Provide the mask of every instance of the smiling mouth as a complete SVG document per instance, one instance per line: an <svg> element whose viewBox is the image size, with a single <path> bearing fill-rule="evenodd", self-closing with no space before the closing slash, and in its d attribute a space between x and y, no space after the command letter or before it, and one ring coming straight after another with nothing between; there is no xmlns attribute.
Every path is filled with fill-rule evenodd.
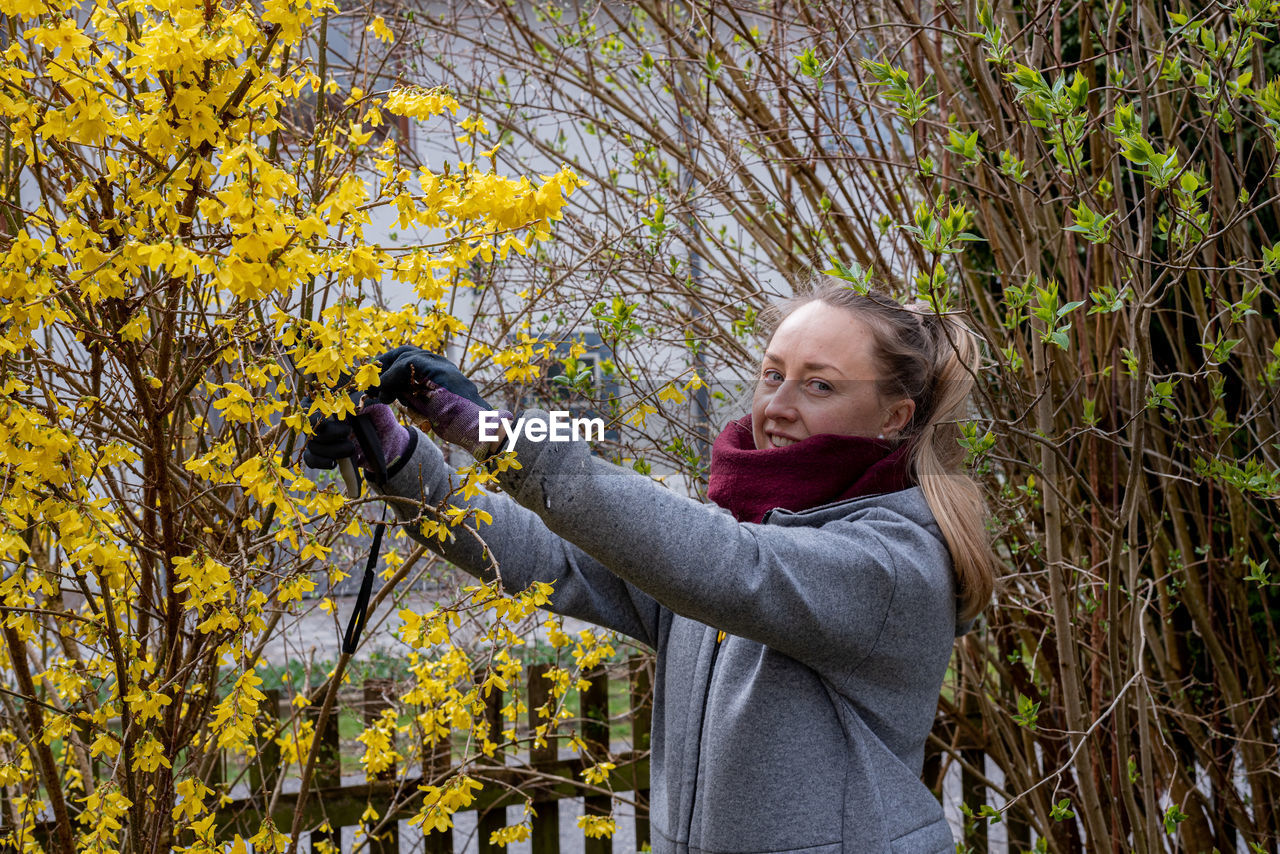
<svg viewBox="0 0 1280 854"><path fill-rule="evenodd" d="M796 444L799 440L789 437L773 434L769 434L768 438L772 447L778 448L785 447Z"/></svg>

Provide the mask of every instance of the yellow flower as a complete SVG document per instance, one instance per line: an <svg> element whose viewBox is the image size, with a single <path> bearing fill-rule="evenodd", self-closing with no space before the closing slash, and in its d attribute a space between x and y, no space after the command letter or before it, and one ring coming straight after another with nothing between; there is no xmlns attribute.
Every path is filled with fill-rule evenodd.
<svg viewBox="0 0 1280 854"><path fill-rule="evenodd" d="M175 820L193 821L205 812L204 799L213 793L204 783L196 779L189 778L177 782L175 786L175 792L181 800L173 809L172 814Z"/></svg>
<svg viewBox="0 0 1280 854"><path fill-rule="evenodd" d="M56 52L65 50L69 53L78 53L86 48L92 43L91 39L84 35L73 19L67 18L60 22L57 26L49 25L27 31L26 36L47 50Z"/></svg>
<svg viewBox="0 0 1280 854"><path fill-rule="evenodd" d="M390 44L395 40L394 34L381 15L375 17L371 23L367 26L366 30L373 33L380 41Z"/></svg>
<svg viewBox="0 0 1280 854"><path fill-rule="evenodd" d="M646 403L640 403L627 415L627 421L637 427L644 427L648 415L656 413L658 411L656 407Z"/></svg>
<svg viewBox="0 0 1280 854"><path fill-rule="evenodd" d="M585 836L592 838L610 838L616 830L616 821L611 817L584 815L577 818L577 826L583 830Z"/></svg>
<svg viewBox="0 0 1280 854"><path fill-rule="evenodd" d="M358 389L362 390L366 390L378 383L380 372L380 365L376 362L371 362L361 367L355 376L355 384Z"/></svg>
<svg viewBox="0 0 1280 854"><path fill-rule="evenodd" d="M149 773L162 766L166 768L170 768L170 762L164 754L163 747L153 734L148 731L140 742L134 745L133 754L132 770L145 772Z"/></svg>
<svg viewBox="0 0 1280 854"><path fill-rule="evenodd" d="M604 783L608 780L610 771L617 767L615 764L610 762L603 762L593 766L584 768L580 775L590 784L595 785L599 785Z"/></svg>
<svg viewBox="0 0 1280 854"><path fill-rule="evenodd" d="M518 824L504 827L492 832L488 844L504 847L512 843L523 842L531 837L531 827L526 824Z"/></svg>
<svg viewBox="0 0 1280 854"><path fill-rule="evenodd" d="M658 396L659 400L666 402L671 402L679 404L685 402L687 398L674 383L668 383L659 391Z"/></svg>
<svg viewBox="0 0 1280 854"><path fill-rule="evenodd" d="M48 5L40 0L0 0L0 15L18 17L29 19L48 13L49 9Z"/></svg>

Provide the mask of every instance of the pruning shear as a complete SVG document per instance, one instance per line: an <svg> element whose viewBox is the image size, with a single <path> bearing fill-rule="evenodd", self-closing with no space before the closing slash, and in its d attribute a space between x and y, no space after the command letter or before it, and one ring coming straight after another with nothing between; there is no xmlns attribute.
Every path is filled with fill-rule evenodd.
<svg viewBox="0 0 1280 854"><path fill-rule="evenodd" d="M352 432L364 459L379 482L386 479L386 464L385 455L381 442L373 425L361 413L365 393L354 389L349 395L356 406L356 412L352 417ZM361 477L350 456L339 460L338 465L348 496L353 499L361 497Z"/></svg>
<svg viewBox="0 0 1280 854"><path fill-rule="evenodd" d="M360 636L367 621L368 607L386 523L381 521L374 525L372 542L361 584L352 613L343 636L342 653L353 654L358 647ZM348 393L357 407L350 419L352 434L360 450L363 460L377 482L385 481L387 472L384 448L373 424L362 413L365 394L356 388ZM353 499L359 498L362 491L361 476L352 459L346 456L337 462L348 496ZM350 377L343 377L339 390L350 384Z"/></svg>

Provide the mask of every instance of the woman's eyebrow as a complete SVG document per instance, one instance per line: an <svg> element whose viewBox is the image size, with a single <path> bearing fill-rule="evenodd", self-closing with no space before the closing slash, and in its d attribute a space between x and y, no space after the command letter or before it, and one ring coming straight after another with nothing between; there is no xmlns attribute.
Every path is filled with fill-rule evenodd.
<svg viewBox="0 0 1280 854"><path fill-rule="evenodd" d="M809 362L805 362L801 367L806 370L811 371L827 371L836 373L843 376L843 372L835 366L827 363Z"/></svg>
<svg viewBox="0 0 1280 854"><path fill-rule="evenodd" d="M844 376L844 372L835 366L830 364L810 361L802 364L798 367L806 371L829 371ZM770 361L780 363L784 361L772 353L766 352L763 357L763 361Z"/></svg>

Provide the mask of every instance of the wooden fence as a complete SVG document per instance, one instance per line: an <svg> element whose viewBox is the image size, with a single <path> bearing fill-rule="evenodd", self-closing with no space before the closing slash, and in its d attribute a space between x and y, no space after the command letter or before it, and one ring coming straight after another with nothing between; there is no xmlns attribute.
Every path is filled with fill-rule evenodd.
<svg viewBox="0 0 1280 854"><path fill-rule="evenodd" d="M466 770L486 785L467 810L475 812L480 854L503 850L489 844L491 832L508 825L507 807L533 800L531 847L534 854L560 852L559 799L582 798L586 814L609 814L611 795L585 784L580 774L592 760L559 757L559 737L547 738L547 745L510 757L502 754ZM372 854L395 854L401 850L397 822L417 814L421 798L406 798L421 784L436 784L456 772L448 745L436 753L433 763L408 779L395 781L395 768L383 773L378 781L342 786L337 715L331 715L323 732L316 775L301 826L314 828L327 820L331 830L310 832L312 845L325 840L338 845L344 827L363 827L369 838L364 849ZM609 675L602 669L589 676L589 687L580 693L578 732L595 762L606 756L618 766L610 773L608 789L632 794L637 803L634 833L636 851L650 840L647 814L652 683L652 659L638 656L627 661L622 677L630 704L625 716L609 720ZM948 753L960 766L960 799L975 810L988 800L984 783L985 754L980 742L980 722L975 718L961 723L939 719L927 747L923 779L941 800ZM225 833L255 834L267 807L258 796L234 800L219 809L219 824ZM363 698L353 698L367 724L391 705L393 684L373 679L365 684ZM249 770L251 791L272 790L279 767L279 746L270 741L262 743L262 760ZM549 700L548 664L527 667L528 728L538 725L535 710ZM1009 852L1031 850L1028 824L1012 813L1005 821ZM967 825L963 842L977 852L989 851L986 821L980 820ZM425 854L448 854L455 849L452 831L429 833L425 838ZM502 732L503 693L494 689L485 702L491 733ZM295 796L284 793L272 815L278 828L287 831L293 824ZM585 838L585 854L605 854L612 851L612 840ZM629 736L632 749L609 756L610 741L616 735ZM379 814L376 827L362 818L371 805ZM404 850L423 850L422 837ZM386 810L395 801L403 805Z"/></svg>
<svg viewBox="0 0 1280 854"><path fill-rule="evenodd" d="M930 738L926 745L922 778L939 800L943 800L943 786L949 763L958 763L960 780L959 802L968 805L976 815L981 805L990 803L986 782L986 751L983 745L983 720L975 711L961 718L937 718ZM1013 809L1002 818L1007 842L1002 850L1012 853L1032 850L1030 826L1018 809ZM953 813L949 817L964 822L963 843L967 848L980 854L992 851L988 838L988 822L985 818L974 821Z"/></svg>
<svg viewBox="0 0 1280 854"><path fill-rule="evenodd" d="M480 854L502 850L488 843L492 832L508 824L507 806L521 805L531 796L536 814L531 821L533 854L560 852L559 800L582 797L586 814L608 815L612 800L607 791L630 793L636 803L634 834L636 850L648 842L649 733L651 721L652 659L638 656L624 663L629 710L615 721L627 730L618 734L609 713L609 676L603 669L588 676L589 687L580 693L578 731L592 758L560 758L558 742L568 736L547 738L547 745L516 756L500 755L469 766L465 772L486 784L466 811L475 811ZM322 733L315 776L301 826L312 829L328 822L328 830L309 832L311 846L328 841L339 852L343 827L359 827L365 830L365 849L372 854L397 854L401 849L397 825L417 813L421 799L413 796L419 785L440 783L457 771L448 743L437 749L429 765L406 779L396 780L396 769L388 769L375 781L343 786L337 714L331 714ZM926 749L923 779L940 799L948 761L960 765L960 799L976 813L987 798L980 718L974 716L957 721L940 718ZM261 794L276 787L281 767L279 745L271 738L258 743L259 757L247 770L248 790L260 794L231 800L217 808L220 839L238 833L247 838L257 833L268 806ZM358 705L367 724L391 706L393 683L370 679L359 697L347 697L348 705ZM529 711L528 728L536 727L535 710L549 700L548 665L529 666L525 703ZM1015 809L1004 820L1008 852L1031 850L1032 835L1026 819ZM448 854L455 849L451 830L407 840L406 850L425 850L425 854ZM296 800L296 792L282 791L271 814L277 828L287 831L292 827ZM583 769L605 757L616 764L606 786L587 787L581 776ZM963 842L974 852L989 852L986 821L967 822ZM502 732L503 693L494 689L485 702L491 732ZM611 839L585 838L584 854L605 854L612 851ZM631 749L610 755L610 742L615 735L630 736ZM36 827L36 840L51 850L51 826L43 822ZM280 715L280 693L273 690L263 708ZM219 765L209 783L222 783L223 773ZM379 813L376 823L364 817L371 806Z"/></svg>
<svg viewBox="0 0 1280 854"><path fill-rule="evenodd" d="M477 812L477 835L481 854L503 850L488 843L493 831L508 825L506 807L533 800L531 847L534 854L560 851L559 799L583 797L586 814L608 815L612 807L608 790L633 793L636 800L635 835L637 849L650 840L647 813L652 682L651 658L637 657L626 662L626 692L631 701L624 722L633 749L610 755L610 742L615 733L609 714L609 675L602 669L588 676L589 687L580 692L578 733L593 760L615 762L606 786L587 787L580 773L595 762L582 757L560 758L559 745L567 736L548 737L546 747L534 748L515 757L499 754L468 766L466 774L486 783L467 810ZM393 854L400 851L398 823L417 814L422 798L412 797L419 785L438 784L456 771L448 743L438 746L432 762L406 779L396 780L395 768L384 772L377 781L342 786L338 715L331 714L321 732L316 771L301 826L313 828L328 822L330 830L310 832L312 847L323 840L338 845L343 827L362 827L369 838L365 850L373 854ZM268 806L261 793L275 788L280 767L280 748L272 739L260 743L260 756L249 768L249 789L259 794L230 801L218 809L218 825L228 838L233 831L247 837L257 832ZM530 730L539 724L535 710L549 700L548 664L526 667L528 681L525 696ZM391 703L390 684L372 679L365 686L362 701L357 700L366 723L376 720ZM293 823L296 796L283 791L271 816L277 827L287 832ZM485 700L491 734L504 729L500 712L505 702L503 693L494 688ZM454 850L452 830L425 836L425 854L445 854ZM610 839L585 839L585 854L603 854L612 850ZM279 709L279 693L272 692L264 708ZM363 818L371 805L380 814L376 821ZM405 850L421 850L422 838Z"/></svg>

